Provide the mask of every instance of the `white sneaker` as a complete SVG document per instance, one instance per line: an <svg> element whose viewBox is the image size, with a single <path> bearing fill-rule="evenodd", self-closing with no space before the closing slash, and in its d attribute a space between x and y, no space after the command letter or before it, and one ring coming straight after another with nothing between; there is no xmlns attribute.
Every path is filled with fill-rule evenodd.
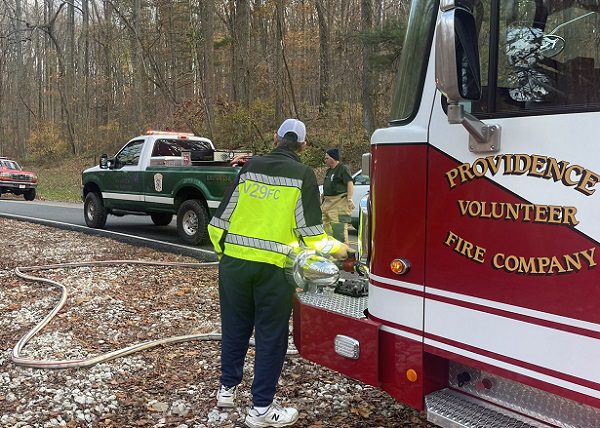
<svg viewBox="0 0 600 428"><path fill-rule="evenodd" d="M237 386L228 387L221 385L218 391L216 396L217 400L217 406L219 407L230 408L235 406L235 400L236 396Z"/></svg>
<svg viewBox="0 0 600 428"><path fill-rule="evenodd" d="M284 408L275 402L273 402L266 411L265 413L259 414L257 410L253 408L251 409L245 419L245 425L251 428L280 427L285 427L293 425L298 420L298 411L295 409L290 407Z"/></svg>

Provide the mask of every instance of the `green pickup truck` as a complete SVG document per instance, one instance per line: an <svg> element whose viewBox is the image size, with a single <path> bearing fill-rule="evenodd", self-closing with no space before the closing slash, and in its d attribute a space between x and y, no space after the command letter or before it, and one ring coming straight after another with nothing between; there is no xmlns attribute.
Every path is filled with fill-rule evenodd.
<svg viewBox="0 0 600 428"><path fill-rule="evenodd" d="M227 188L239 172L239 168L230 166L230 160L242 153L233 151L217 151L209 139L198 137L192 134L154 131L130 140L112 159L103 154L98 165L82 172L82 196L84 203L84 215L87 226L93 228L104 228L108 214L119 216L130 214L145 214L150 216L153 223L158 226L168 225L176 214L178 234L186 244L197 245L208 242L207 226L211 216L218 206Z"/></svg>

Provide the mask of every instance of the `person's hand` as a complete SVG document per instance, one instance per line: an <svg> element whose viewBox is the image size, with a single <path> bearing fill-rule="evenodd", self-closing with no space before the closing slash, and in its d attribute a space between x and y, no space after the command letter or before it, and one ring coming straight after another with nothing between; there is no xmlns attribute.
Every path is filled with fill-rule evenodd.
<svg viewBox="0 0 600 428"><path fill-rule="evenodd" d="M348 258L348 254L349 248L346 244L341 244L339 249L337 251L330 253L332 254L330 255L339 260L344 260Z"/></svg>
<svg viewBox="0 0 600 428"><path fill-rule="evenodd" d="M353 210L355 207L354 201L351 199L348 200L348 205L351 210Z"/></svg>

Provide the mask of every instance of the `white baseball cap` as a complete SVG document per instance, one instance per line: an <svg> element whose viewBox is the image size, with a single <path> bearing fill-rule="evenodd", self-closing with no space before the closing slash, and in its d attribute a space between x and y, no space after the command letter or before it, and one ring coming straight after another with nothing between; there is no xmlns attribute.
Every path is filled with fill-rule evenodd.
<svg viewBox="0 0 600 428"><path fill-rule="evenodd" d="M289 118L284 121L279 128L277 132L278 137L283 138L287 132L293 132L297 137L298 142L304 143L306 135L306 129L304 123L300 120Z"/></svg>

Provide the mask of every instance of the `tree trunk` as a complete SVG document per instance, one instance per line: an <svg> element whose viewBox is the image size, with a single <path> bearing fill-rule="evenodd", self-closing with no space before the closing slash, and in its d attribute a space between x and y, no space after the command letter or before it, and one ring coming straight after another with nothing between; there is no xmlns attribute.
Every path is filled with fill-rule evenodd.
<svg viewBox="0 0 600 428"><path fill-rule="evenodd" d="M372 66L370 60L372 49L371 45L363 42L362 47L362 89L361 93L362 107L362 120L363 126L369 136L374 130L373 97L373 77ZM372 30L372 7L371 0L361 0L361 30L364 35Z"/></svg>
<svg viewBox="0 0 600 428"><path fill-rule="evenodd" d="M329 28L327 14L323 4L323 0L315 0L316 7L319 25L319 35L320 39L319 43L320 47L319 62L319 111L323 112L329 99L329 75L330 71L329 58Z"/></svg>
<svg viewBox="0 0 600 428"><path fill-rule="evenodd" d="M16 98L16 114L15 118L16 130L16 149L19 157L25 156L25 116L24 118L25 110L22 99L24 95L24 86L25 72L23 60L23 52L22 48L23 32L22 26L23 20L22 13L21 0L15 0L15 20L14 22L16 38L15 50L16 72L15 78Z"/></svg>
<svg viewBox="0 0 600 428"><path fill-rule="evenodd" d="M276 35L275 42L275 70L273 74L275 79L274 84L275 91L274 104L274 121L277 125L282 122L284 117L283 107L284 99L284 90L285 80L283 68L283 29L284 9L285 7L284 0L276 0L275 7L275 31Z"/></svg>
<svg viewBox="0 0 600 428"><path fill-rule="evenodd" d="M134 109L133 114L133 118L135 125L140 126L143 121L143 103L144 97L141 90L143 75L143 68L141 60L141 48L138 36L141 34L141 0L134 0L133 5L132 23L133 29L133 34L131 34L131 53L132 69L133 87L132 100Z"/></svg>
<svg viewBox="0 0 600 428"><path fill-rule="evenodd" d="M204 42L203 51L203 84L205 108L207 119L207 123L210 137L213 137L213 120L215 97L215 76L214 53L214 0L204 0L202 3L203 12L201 21L202 25L202 33Z"/></svg>
<svg viewBox="0 0 600 428"><path fill-rule="evenodd" d="M83 93L84 111L83 122L85 129L85 135L89 135L90 121L90 92L89 88L90 76L90 66L89 19L89 0L82 0L83 37L83 74L84 84Z"/></svg>
<svg viewBox="0 0 600 428"><path fill-rule="evenodd" d="M235 12L233 24L233 30L234 67L233 74L234 101L238 102L243 106L248 108L250 103L250 79L249 56L250 32L250 7L249 0L235 0Z"/></svg>
<svg viewBox="0 0 600 428"><path fill-rule="evenodd" d="M67 2L67 9L68 18L67 23L67 38L66 61L64 57L58 59L63 62L62 69L62 73L63 85L61 98L63 99L63 110L66 120L68 138L73 154L77 154L78 150L74 137L74 123L72 115L72 111L75 80L75 65L76 61L75 56L75 8L73 2ZM55 40L57 51L59 47Z"/></svg>

